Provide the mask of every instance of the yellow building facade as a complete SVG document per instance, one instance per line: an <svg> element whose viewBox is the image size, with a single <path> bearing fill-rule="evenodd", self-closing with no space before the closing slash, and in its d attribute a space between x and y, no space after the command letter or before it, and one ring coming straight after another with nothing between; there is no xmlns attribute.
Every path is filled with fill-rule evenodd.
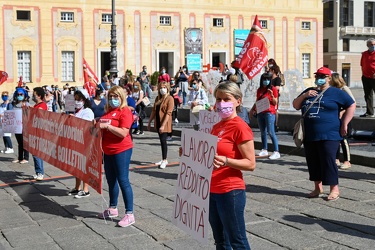
<svg viewBox="0 0 375 250"><path fill-rule="evenodd" d="M282 71L289 69L299 69L302 73L305 81L312 81L313 73L317 68L323 65L323 5L321 0L196 0L133 1L115 0L116 14L115 18L117 34L117 68L121 77L128 68L136 75L141 71L143 64L147 66L149 72L159 71L161 66L165 66L170 75L174 75L179 67L186 64L186 31L190 28L200 29L201 51L201 64L206 65L217 66L218 62L229 65L235 57L235 30L250 29L257 14L268 42L269 58L275 58ZM0 26L0 69L9 73L8 81L1 86L2 90L13 90L21 75L31 88L37 86L56 84L61 86L67 82L71 85L81 86L83 82L82 62L84 58L99 78L109 69L112 10L111 0L98 1L94 0L73 1L13 0L11 1L1 1Z"/></svg>

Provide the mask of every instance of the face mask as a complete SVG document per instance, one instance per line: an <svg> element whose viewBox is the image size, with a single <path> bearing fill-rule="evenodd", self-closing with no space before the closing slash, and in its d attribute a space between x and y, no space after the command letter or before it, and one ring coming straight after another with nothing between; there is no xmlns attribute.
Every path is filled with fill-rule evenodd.
<svg viewBox="0 0 375 250"><path fill-rule="evenodd" d="M171 80L170 84L171 83L172 86L175 82L174 80Z"/></svg>
<svg viewBox="0 0 375 250"><path fill-rule="evenodd" d="M196 84L193 84L192 87L194 89L196 89Z"/></svg>
<svg viewBox="0 0 375 250"><path fill-rule="evenodd" d="M167 72L164 70L162 70L162 74L165 74Z"/></svg>
<svg viewBox="0 0 375 250"><path fill-rule="evenodd" d="M263 80L263 84L264 86L268 86L270 82L270 80Z"/></svg>
<svg viewBox="0 0 375 250"><path fill-rule="evenodd" d="M83 107L84 103L83 101L75 101L75 109L79 109Z"/></svg>
<svg viewBox="0 0 375 250"><path fill-rule="evenodd" d="M220 117L224 119L230 117L233 113L234 112L233 107L233 103L231 102L217 102L216 104L216 108L218 113Z"/></svg>
<svg viewBox="0 0 375 250"><path fill-rule="evenodd" d="M184 73L186 70L186 68L183 68Z"/></svg>
<svg viewBox="0 0 375 250"><path fill-rule="evenodd" d="M19 101L23 101L24 100L24 96L17 96L17 100Z"/></svg>
<svg viewBox="0 0 375 250"><path fill-rule="evenodd" d="M4 102L8 100L8 96L2 96L2 99Z"/></svg>
<svg viewBox="0 0 375 250"><path fill-rule="evenodd" d="M134 86L135 91L137 88L138 90L138 86Z"/></svg>
<svg viewBox="0 0 375 250"><path fill-rule="evenodd" d="M32 99L36 104L37 100L35 96L33 96Z"/></svg>
<svg viewBox="0 0 375 250"><path fill-rule="evenodd" d="M76 92L78 89L78 87L76 87L75 90Z"/></svg>
<svg viewBox="0 0 375 250"><path fill-rule="evenodd" d="M274 66L272 65L274 64L269 64L268 66L269 68Z"/></svg>
<svg viewBox="0 0 375 250"><path fill-rule="evenodd" d="M106 86L105 86L108 91L110 88L110 86L108 85Z"/></svg>
<svg viewBox="0 0 375 250"><path fill-rule="evenodd" d="M163 95L167 94L167 89L165 88L161 88L159 91L161 95Z"/></svg>
<svg viewBox="0 0 375 250"><path fill-rule="evenodd" d="M375 50L375 46L369 46L368 48L369 52L373 52Z"/></svg>
<svg viewBox="0 0 375 250"><path fill-rule="evenodd" d="M144 72L147 73L147 69L143 69Z"/></svg>
<svg viewBox="0 0 375 250"><path fill-rule="evenodd" d="M199 79L199 76L194 76L194 79L197 80Z"/></svg>
<svg viewBox="0 0 375 250"><path fill-rule="evenodd" d="M104 95L100 95L100 99L104 99L106 97Z"/></svg>
<svg viewBox="0 0 375 250"><path fill-rule="evenodd" d="M116 108L120 106L120 100L118 99L111 99L110 101L109 99L109 104L112 108Z"/></svg>
<svg viewBox="0 0 375 250"><path fill-rule="evenodd" d="M317 79L316 78L315 83L317 86L321 86L325 84L326 83L326 79L325 78L323 79Z"/></svg>

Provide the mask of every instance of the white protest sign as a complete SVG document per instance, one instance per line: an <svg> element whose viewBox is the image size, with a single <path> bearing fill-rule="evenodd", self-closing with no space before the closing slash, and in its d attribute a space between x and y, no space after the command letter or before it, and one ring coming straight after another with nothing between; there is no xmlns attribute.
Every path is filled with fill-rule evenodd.
<svg viewBox="0 0 375 250"><path fill-rule="evenodd" d="M213 111L201 110L199 113L199 120L200 124L199 131L209 134L211 133L213 125L214 125L220 121L221 119L217 112Z"/></svg>
<svg viewBox="0 0 375 250"><path fill-rule="evenodd" d="M11 110L6 110L4 113L3 122L2 120L3 126L3 132L6 133L11 133L22 134L22 110L20 109L15 109Z"/></svg>
<svg viewBox="0 0 375 250"><path fill-rule="evenodd" d="M269 109L270 107L270 102L268 98L264 98L256 102L256 109L258 114L264 111Z"/></svg>
<svg viewBox="0 0 375 250"><path fill-rule="evenodd" d="M208 243L209 213L209 200L211 177L212 171L214 167L213 162L217 147L217 137L209 134L189 129L183 129L181 139L182 153L180 163L180 167L177 181L176 196L173 210L172 223L189 234L202 243Z"/></svg>
<svg viewBox="0 0 375 250"><path fill-rule="evenodd" d="M65 97L65 111L68 112L74 112L75 110L75 102L74 95L72 94L67 94Z"/></svg>

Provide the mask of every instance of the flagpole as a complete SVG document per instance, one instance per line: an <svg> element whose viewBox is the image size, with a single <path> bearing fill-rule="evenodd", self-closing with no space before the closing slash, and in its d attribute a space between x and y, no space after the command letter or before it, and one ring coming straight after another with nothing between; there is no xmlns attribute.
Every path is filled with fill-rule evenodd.
<svg viewBox="0 0 375 250"><path fill-rule="evenodd" d="M116 48L117 44L116 32L115 15L115 0L112 0L112 17L111 34L111 38L110 43L111 43L110 62L110 69L109 71L112 76L118 73L117 64L117 52Z"/></svg>

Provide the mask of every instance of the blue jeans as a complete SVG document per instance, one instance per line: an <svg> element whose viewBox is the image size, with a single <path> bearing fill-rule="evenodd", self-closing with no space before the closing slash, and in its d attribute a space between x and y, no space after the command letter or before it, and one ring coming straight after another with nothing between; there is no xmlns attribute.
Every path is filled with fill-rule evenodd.
<svg viewBox="0 0 375 250"><path fill-rule="evenodd" d="M209 220L212 229L216 247L217 250L244 249L249 250L250 246L247 239L244 216L244 212L246 201L246 195L245 190L234 190L227 193L221 194L216 194L210 193Z"/></svg>
<svg viewBox="0 0 375 250"><path fill-rule="evenodd" d="M276 116L275 114L267 113L261 113L257 115L258 124L261 134L262 145L263 149L268 150L267 135L267 130L272 142L274 147L274 151L279 151L278 142L275 131L275 122Z"/></svg>
<svg viewBox="0 0 375 250"><path fill-rule="evenodd" d="M3 140L5 148L13 148L12 142L10 137L8 136L3 136Z"/></svg>
<svg viewBox="0 0 375 250"><path fill-rule="evenodd" d="M133 149L131 148L120 153L113 155L108 155L104 154L104 165L105 173L109 189L110 202L109 207L117 207L118 203L119 189L120 186L123 197L126 211L126 213L133 213L133 193L131 185L129 179L129 169L130 161Z"/></svg>
<svg viewBox="0 0 375 250"><path fill-rule="evenodd" d="M142 85L142 89L144 93L145 97L147 93L147 96L149 98L151 98L152 94L152 92L148 83L143 83Z"/></svg>
<svg viewBox="0 0 375 250"><path fill-rule="evenodd" d="M37 174L39 173L44 175L44 171L43 160L33 155L34 165L36 175Z"/></svg>

